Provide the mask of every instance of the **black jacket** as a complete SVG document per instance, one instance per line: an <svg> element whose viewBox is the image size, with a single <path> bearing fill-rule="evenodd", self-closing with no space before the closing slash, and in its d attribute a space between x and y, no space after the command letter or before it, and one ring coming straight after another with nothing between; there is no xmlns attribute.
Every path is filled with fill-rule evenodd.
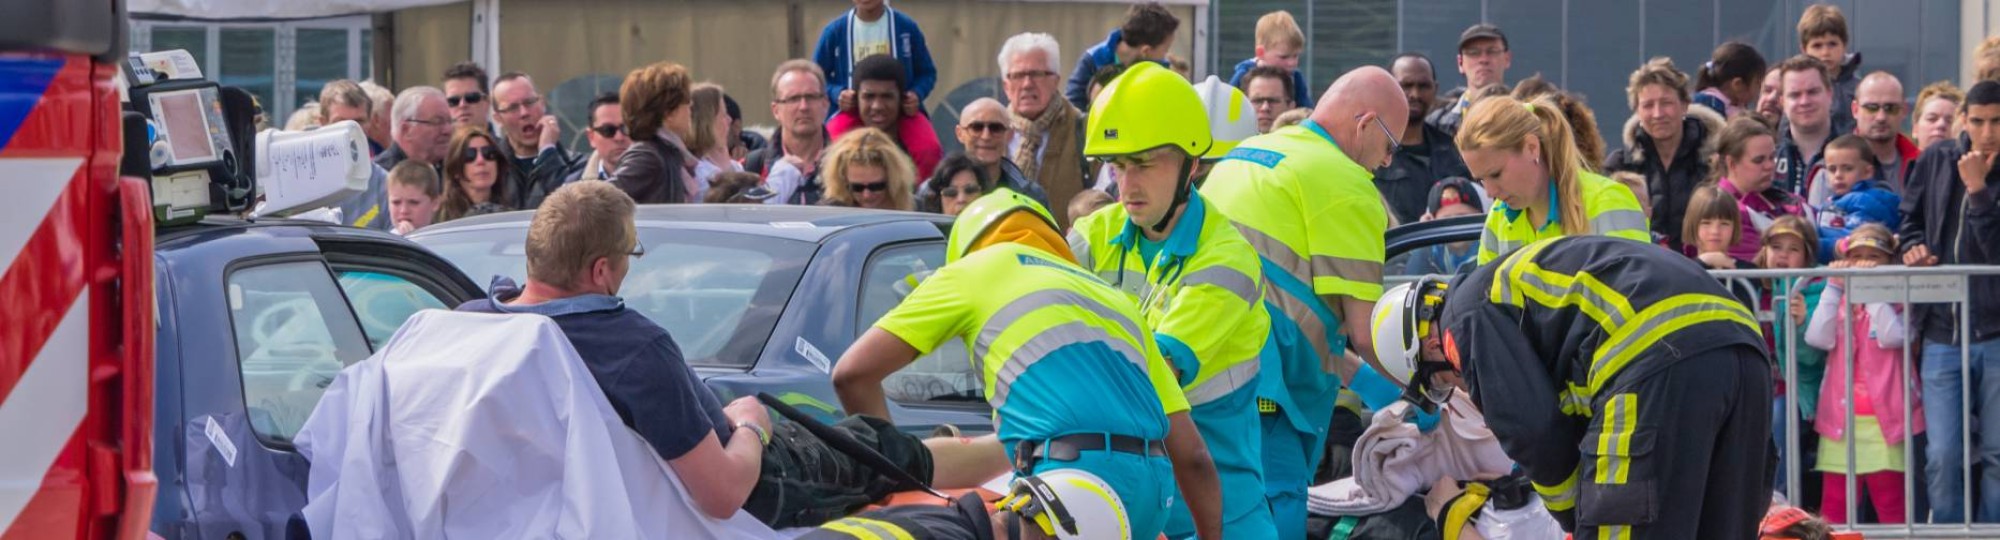
<svg viewBox="0 0 2000 540"><path fill-rule="evenodd" d="M639 204L684 203L697 202L692 200L683 180L683 175L688 174L682 151L656 135L634 140L632 146L622 155L610 181L630 196Z"/></svg>
<svg viewBox="0 0 2000 540"><path fill-rule="evenodd" d="M1919 156L1905 179L1905 192L1900 209L1904 217L1898 236L1904 253L1916 245L1925 245L1941 264L2000 264L2000 211L1996 211L1996 193L2000 188L2000 167L1988 175L1988 188L1974 196L1968 196L1958 173L1957 163L1971 145L1969 138L1963 137L1934 145ZM1969 291L1973 312L1971 317L1973 341L1983 341L2000 337L2000 277L1975 277L1970 278ZM1913 326L1928 342L1957 343L1959 318L1956 304L1915 304L1912 308Z"/></svg>
<svg viewBox="0 0 2000 540"><path fill-rule="evenodd" d="M760 178L768 178L771 166L784 158L785 152L783 145L783 129L774 130L769 142L762 148L751 151L744 160L744 170L758 174ZM787 204L799 204L808 205L817 204L822 194L823 188L819 178L819 172L816 167L812 173L805 175L800 186L796 189ZM825 134L823 127L823 140L831 143L831 137Z"/></svg>
<svg viewBox="0 0 2000 540"><path fill-rule="evenodd" d="M1807 156L1803 155L1799 146L1792 138L1788 121L1781 120L1777 131L1778 137L1776 154L1778 179L1774 187L1791 193L1809 202L1810 184L1821 168L1826 144L1822 144L1818 154ZM1840 115L1833 115L1830 120L1830 127L1827 142L1842 135L1854 133L1855 123L1850 114L1845 119Z"/></svg>
<svg viewBox="0 0 2000 540"><path fill-rule="evenodd" d="M1691 106L1683 122L1683 134L1670 167L1662 167L1653 138L1641 129L1637 115L1628 120L1623 131L1624 148L1607 155L1603 169L1606 175L1618 172L1633 172L1645 176L1651 210L1651 227L1656 237L1665 237L1673 249L1680 250L1684 215L1694 189L1709 178L1711 170L1707 157L1714 154L1718 137L1725 123L1722 116L1707 108Z"/></svg>
<svg viewBox="0 0 2000 540"><path fill-rule="evenodd" d="M509 180L515 196L519 198L514 206L519 209L536 209L546 197L561 185L573 166L574 159L568 151L558 145L542 151L530 160L514 159L514 166L510 170ZM529 166L522 166L524 162Z"/></svg>
<svg viewBox="0 0 2000 540"><path fill-rule="evenodd" d="M1451 135L1432 125L1420 122L1424 139L1422 144L1401 147L1388 166L1375 171L1374 182L1398 223L1415 223L1427 210L1431 188L1439 180L1450 177L1461 177L1471 180L1471 174L1457 150Z"/></svg>
<svg viewBox="0 0 2000 540"><path fill-rule="evenodd" d="M1656 245L1603 236L1574 236L1531 245L1453 280L1440 318L1448 354L1462 360L1464 376L1472 398L1508 455L1516 459L1531 481L1542 486L1558 486L1578 470L1591 421L1589 415L1620 390L1655 375L1683 359L1726 348L1741 347L1768 354L1752 313L1697 263ZM1649 307L1696 294L1703 301L1689 306L1711 313L1730 312L1734 317L1697 320L1650 341L1634 340L1624 356L1604 348L1614 346L1610 329L1583 306L1608 302L1596 312L1616 314L1629 306L1629 314L1619 325L1671 324L1688 316ZM1525 294L1524 290L1544 288L1535 275L1551 272L1580 279L1585 275L1606 285L1610 295L1569 294L1552 302L1543 295ZM1508 277L1513 263L1532 260L1537 271ZM1595 364L1598 353L1626 360ZM1573 391L1601 384L1589 398Z"/></svg>

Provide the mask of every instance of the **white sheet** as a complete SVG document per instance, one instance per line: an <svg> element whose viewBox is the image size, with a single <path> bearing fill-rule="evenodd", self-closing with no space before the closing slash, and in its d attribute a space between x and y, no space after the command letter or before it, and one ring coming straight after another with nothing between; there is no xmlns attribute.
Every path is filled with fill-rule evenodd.
<svg viewBox="0 0 2000 540"><path fill-rule="evenodd" d="M673 472L644 441L622 424L557 325L539 315L498 315L426 310L410 318L373 357L342 370L295 440L301 453L312 461L304 515L315 538L703 538L746 539L783 537L741 511L727 521L703 516Z"/></svg>
<svg viewBox="0 0 2000 540"><path fill-rule="evenodd" d="M1408 402L1399 401L1374 414L1371 424L1358 439L1353 454L1354 476L1308 488L1308 509L1315 513L1335 516L1376 514L1391 509L1444 476L1460 480L1474 480L1496 478L1510 471L1513 465L1465 392L1455 390L1449 403L1441 412L1440 427L1429 433L1422 433L1416 425L1405 420L1405 414L1411 406Z"/></svg>

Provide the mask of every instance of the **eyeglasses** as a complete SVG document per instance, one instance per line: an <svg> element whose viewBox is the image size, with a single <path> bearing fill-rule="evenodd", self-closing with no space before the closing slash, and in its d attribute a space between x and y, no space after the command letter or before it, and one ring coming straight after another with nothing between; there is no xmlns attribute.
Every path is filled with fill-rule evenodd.
<svg viewBox="0 0 2000 540"><path fill-rule="evenodd" d="M773 103L781 105L793 105L813 101L822 101L826 98L826 94L822 93L807 93L803 94L798 94L786 97L775 99Z"/></svg>
<svg viewBox="0 0 2000 540"><path fill-rule="evenodd" d="M996 133L1006 133L1010 128L1006 123L1000 122L973 122L962 125L963 128L973 132Z"/></svg>
<svg viewBox="0 0 2000 540"><path fill-rule="evenodd" d="M636 241L636 238L633 246L629 253L630 257L635 258L642 258L646 253L643 242Z"/></svg>
<svg viewBox="0 0 2000 540"><path fill-rule="evenodd" d="M484 101L485 97L483 93L479 92L469 92L464 94L449 96L445 98L449 107L457 107L462 104L478 104Z"/></svg>
<svg viewBox="0 0 2000 540"><path fill-rule="evenodd" d="M533 107L541 102L541 97L531 97L513 105L499 108L495 111L504 114L513 114L522 110L527 107Z"/></svg>
<svg viewBox="0 0 2000 540"><path fill-rule="evenodd" d="M588 128L601 137L606 138L613 138L623 131L623 124L603 124Z"/></svg>
<svg viewBox="0 0 2000 540"><path fill-rule="evenodd" d="M1378 126L1385 134L1385 139L1388 143L1388 155L1393 156L1399 152L1401 147L1396 135L1389 129L1379 115L1373 118Z"/></svg>
<svg viewBox="0 0 2000 540"><path fill-rule="evenodd" d="M441 126L449 124L452 121L448 118L436 119L422 119L413 118L405 120L407 122L421 125L432 126Z"/></svg>
<svg viewBox="0 0 2000 540"><path fill-rule="evenodd" d="M468 162L477 160L482 158L486 161L495 162L502 158L498 148L491 146L484 147L469 147L465 149L464 158Z"/></svg>
<svg viewBox="0 0 2000 540"><path fill-rule="evenodd" d="M1258 108L1271 107L1282 107L1288 105L1288 100L1281 98L1254 98L1250 100L1254 107Z"/></svg>
<svg viewBox="0 0 2000 540"><path fill-rule="evenodd" d="M1900 114L1904 109L1904 104L1900 103L1860 103L1859 106L1864 112L1871 113L1885 112L1891 115Z"/></svg>
<svg viewBox="0 0 2000 540"><path fill-rule="evenodd" d="M1019 71L1006 74L1004 78L1010 82L1022 82L1031 80L1047 78L1056 76L1057 74L1051 71L1043 70L1028 70L1024 71Z"/></svg>
<svg viewBox="0 0 2000 540"><path fill-rule="evenodd" d="M951 186L938 191L943 198L955 198L961 195L976 197L984 193L983 188L979 186L969 186L965 187Z"/></svg>
<svg viewBox="0 0 2000 540"><path fill-rule="evenodd" d="M1506 48L1496 47L1489 47L1485 48L1474 48L1462 49L1459 54L1467 58L1476 59L1500 55L1507 52Z"/></svg>
<svg viewBox="0 0 2000 540"><path fill-rule="evenodd" d="M873 192L886 192L889 188L889 184L886 180L872 183L849 183L850 190L856 193Z"/></svg>

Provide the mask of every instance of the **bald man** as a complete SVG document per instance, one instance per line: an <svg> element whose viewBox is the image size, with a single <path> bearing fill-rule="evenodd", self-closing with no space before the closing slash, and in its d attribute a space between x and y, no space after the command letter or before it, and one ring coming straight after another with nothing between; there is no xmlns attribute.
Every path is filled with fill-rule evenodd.
<svg viewBox="0 0 2000 540"><path fill-rule="evenodd" d="M960 110L958 125L954 128L957 139L963 146L963 153L980 167L988 188L1006 187L1028 196L1046 206L1050 202L1045 190L1035 179L1026 176L1007 156L1009 144L1015 134L1012 118L1004 105L992 98L978 98ZM925 211L942 212L935 201L935 191L950 183L949 177L937 182L924 182L919 188L917 199Z"/></svg>
<svg viewBox="0 0 2000 540"><path fill-rule="evenodd" d="M1205 199L1231 218L1259 254L1270 286L1264 298L1272 333L1261 365L1258 398L1263 433L1266 494L1282 539L1305 537L1306 489L1319 462L1339 388L1352 387L1373 409L1389 405L1402 391L1375 369L1367 318L1382 290L1384 238L1389 218L1369 172L1388 164L1408 122L1409 106L1395 77L1379 67L1364 67L1344 74L1325 92L1306 121L1244 141L1216 166L1201 190Z"/></svg>
<svg viewBox="0 0 2000 540"><path fill-rule="evenodd" d="M1866 140L1877 159L1876 167L1879 175L1889 189L1900 195L1903 191L1904 177L1921 150L1910 138L1901 132L1910 109L1904 99L1904 88L1898 78L1886 71L1876 71L1869 74L1859 83L1851 107L1852 116L1857 120L1855 133ZM1825 182L1815 182L1815 189L1827 189L1820 186Z"/></svg>

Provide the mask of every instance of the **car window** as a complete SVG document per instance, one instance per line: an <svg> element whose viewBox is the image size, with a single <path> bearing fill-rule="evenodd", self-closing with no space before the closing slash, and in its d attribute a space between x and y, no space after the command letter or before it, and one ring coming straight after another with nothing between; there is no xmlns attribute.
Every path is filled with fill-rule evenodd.
<svg viewBox="0 0 2000 540"><path fill-rule="evenodd" d="M391 337L406 319L423 309L448 309L447 301L403 277L387 273L367 270L338 270L340 285L372 349L379 348Z"/></svg>
<svg viewBox="0 0 2000 540"><path fill-rule="evenodd" d="M744 367L754 363L792 294L816 245L810 243L769 237L704 231L699 232L640 228L645 255L635 259L619 293L627 305L668 330L690 365ZM504 228L436 233L414 238L482 284L501 276L520 284L525 282L525 232L520 228Z"/></svg>
<svg viewBox="0 0 2000 540"><path fill-rule="evenodd" d="M1389 251L1384 266L1384 285L1393 285L1411 281L1426 274L1452 275L1471 272L1476 266L1478 238L1483 225L1483 217L1474 215L1407 224L1392 229L1387 235Z"/></svg>
<svg viewBox="0 0 2000 540"><path fill-rule="evenodd" d="M882 387L888 397L905 403L984 401L981 374L972 364L964 343L959 340L947 340L944 344L886 379ZM943 265L944 245L939 241L888 247L878 252L868 261L864 270L857 315L858 329L864 332L906 296L916 279Z"/></svg>
<svg viewBox="0 0 2000 540"><path fill-rule="evenodd" d="M326 265L317 261L297 261L247 267L228 274L227 293L246 406L253 429L261 438L288 443L308 418L325 389L345 366L369 357L371 349Z"/></svg>

